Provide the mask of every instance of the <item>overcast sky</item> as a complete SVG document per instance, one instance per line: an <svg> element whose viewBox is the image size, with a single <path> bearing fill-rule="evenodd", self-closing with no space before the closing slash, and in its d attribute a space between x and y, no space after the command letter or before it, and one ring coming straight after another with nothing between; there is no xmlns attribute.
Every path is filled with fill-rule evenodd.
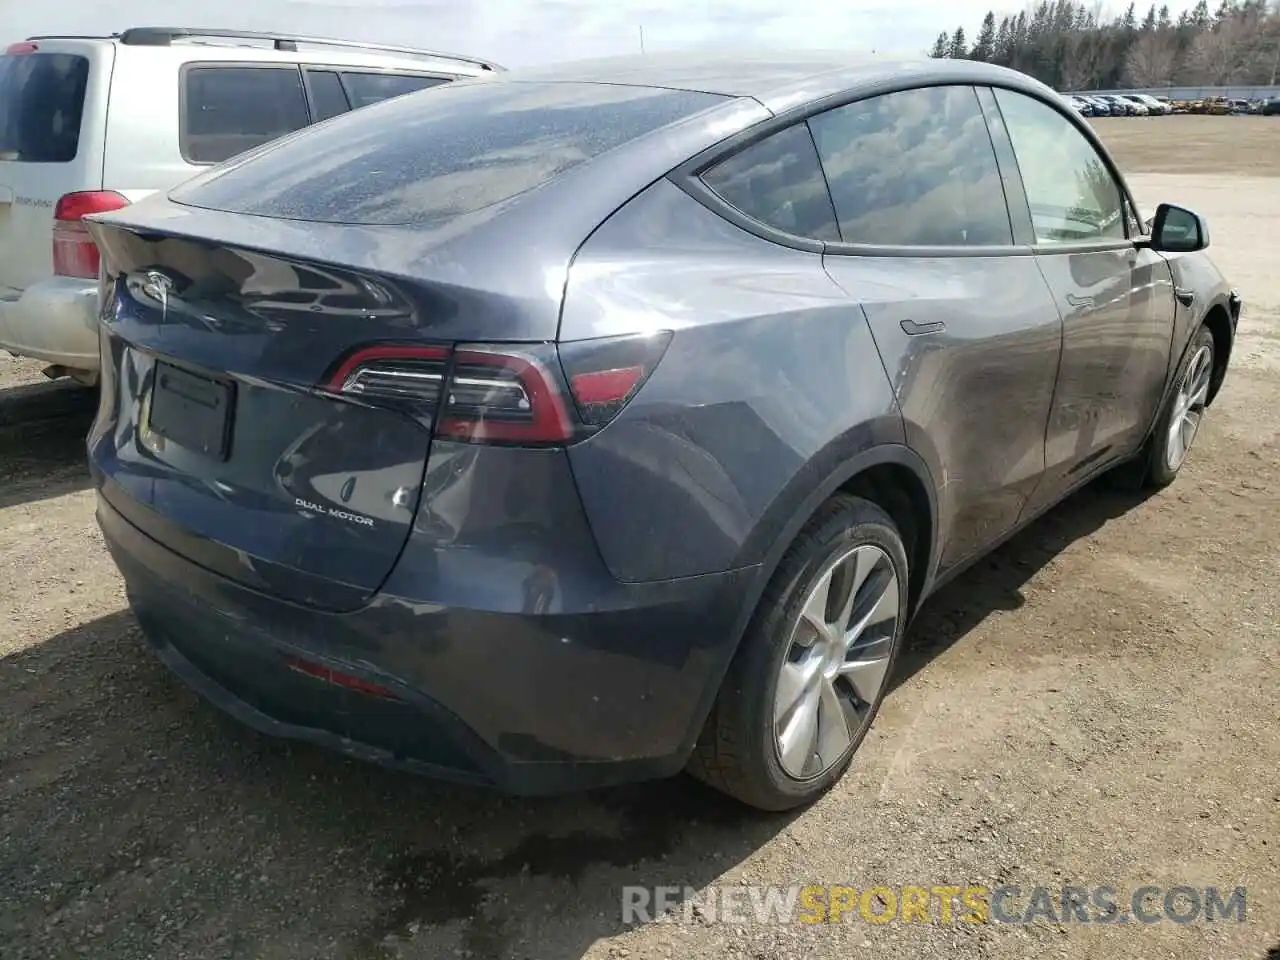
<svg viewBox="0 0 1280 960"><path fill-rule="evenodd" d="M810 0L804 4L788 0L179 0L177 0L0 0L0 39L10 40L38 33L98 33L146 24L278 30L416 45L483 56L509 66L639 50L641 24L649 51L714 45L812 46L917 53L930 46L939 31L964 23L971 40L992 0ZM998 14L1022 8L1014 1L995 5ZM1174 12L1192 4L1174 0L1168 4Z"/></svg>

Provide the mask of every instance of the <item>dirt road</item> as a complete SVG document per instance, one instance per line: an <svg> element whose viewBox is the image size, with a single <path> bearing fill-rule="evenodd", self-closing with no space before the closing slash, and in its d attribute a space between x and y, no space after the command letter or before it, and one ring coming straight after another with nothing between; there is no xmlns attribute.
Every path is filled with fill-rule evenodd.
<svg viewBox="0 0 1280 960"><path fill-rule="evenodd" d="M916 624L894 690L847 779L816 807L788 818L749 815L684 779L577 797L522 802L397 775L246 731L193 696L145 650L96 531L82 463L85 414L56 430L0 440L0 849L0 955L7 957L474 958L607 958L1091 957L1260 958L1280 942L1280 291L1274 238L1280 213L1280 119L1178 117L1098 123L1130 171L1144 206L1169 198L1197 208L1211 220L1214 258L1243 289L1247 311L1231 373L1179 481L1144 502L1092 488L1050 514L933 600ZM1092 886L1247 887L1247 921L1111 925L918 923L770 924L693 915L691 923L623 924L620 910L623 885L806 884Z"/></svg>

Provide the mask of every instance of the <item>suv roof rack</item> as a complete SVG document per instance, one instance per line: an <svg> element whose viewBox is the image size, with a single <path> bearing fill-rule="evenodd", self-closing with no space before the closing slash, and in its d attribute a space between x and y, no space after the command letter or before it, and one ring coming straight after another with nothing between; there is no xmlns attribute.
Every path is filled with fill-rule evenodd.
<svg viewBox="0 0 1280 960"><path fill-rule="evenodd" d="M253 40L270 42L277 51L297 52L299 44L388 53L406 56L442 59L468 63L490 71L504 71L500 65L474 57L410 47L389 45L378 43L265 32L181 27L134 27L112 36L123 44L135 46L169 46L174 40L207 38L212 39Z"/></svg>

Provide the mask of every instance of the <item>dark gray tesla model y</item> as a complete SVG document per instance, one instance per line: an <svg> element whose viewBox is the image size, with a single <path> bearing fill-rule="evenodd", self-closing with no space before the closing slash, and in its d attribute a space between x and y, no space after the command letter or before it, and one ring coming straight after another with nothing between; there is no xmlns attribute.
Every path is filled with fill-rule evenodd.
<svg viewBox="0 0 1280 960"><path fill-rule="evenodd" d="M1241 303L1202 252L1208 233L1195 213L1164 204L1145 222L1108 152L1062 97L1022 75L979 63L812 56L710 59L703 55L590 62L453 83L319 124L92 224L103 255L101 407L88 444L101 524L142 627L164 662L210 699L254 726L382 762L529 793L669 775L683 768L754 806L783 810L816 797L841 775L877 711L911 614L939 584L1082 484L1113 467L1155 486L1173 480L1225 373Z"/></svg>

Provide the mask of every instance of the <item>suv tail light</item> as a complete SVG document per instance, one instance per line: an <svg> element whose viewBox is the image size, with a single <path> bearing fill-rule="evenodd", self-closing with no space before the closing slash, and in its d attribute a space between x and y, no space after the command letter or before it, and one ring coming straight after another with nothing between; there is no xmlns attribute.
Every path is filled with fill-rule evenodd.
<svg viewBox="0 0 1280 960"><path fill-rule="evenodd" d="M612 420L638 392L666 351L670 333L651 334L560 344L498 345L463 344L452 350L442 346L379 344L357 350L342 361L324 383L326 389L432 418L436 436L469 442L540 446L564 445L587 436Z"/></svg>
<svg viewBox="0 0 1280 960"><path fill-rule="evenodd" d="M83 220L84 216L121 209L130 203L126 198L112 191L88 191L66 194L59 199L55 207L52 246L54 272L56 276L99 279L100 255Z"/></svg>

